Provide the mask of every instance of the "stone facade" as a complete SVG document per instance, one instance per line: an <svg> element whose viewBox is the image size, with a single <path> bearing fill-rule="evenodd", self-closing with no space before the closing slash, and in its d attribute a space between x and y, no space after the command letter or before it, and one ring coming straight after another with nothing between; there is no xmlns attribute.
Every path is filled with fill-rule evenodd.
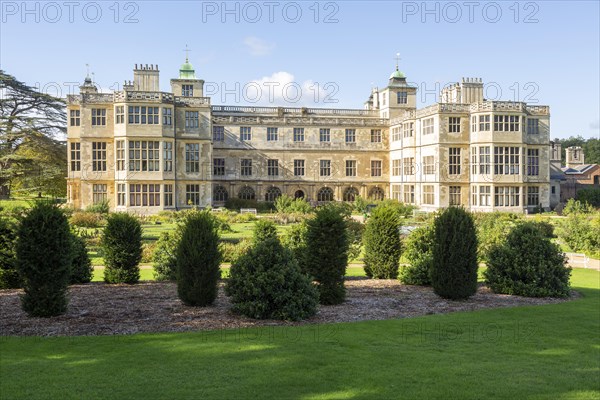
<svg viewBox="0 0 600 400"><path fill-rule="evenodd" d="M171 79L171 93L159 92L159 66L135 66L133 82L126 82L122 91L106 94L99 93L88 78L78 94L69 96L67 105L69 162L68 201L73 207L84 208L98 201L109 200L112 209L146 213L197 206L219 206L232 197L269 201L284 193L294 197L303 197L312 202L352 201L358 196L371 199L392 198L414 204L427 212L457 203L473 210L488 211L496 210L522 212L529 207L550 206L549 145L549 109L545 106L530 106L523 103L488 101L483 100L483 85L480 79L469 78L444 90L441 97L444 102L421 109L416 108L416 87L411 86L397 69L390 77L387 88L373 90L363 109L210 106L210 98L203 97L203 81L195 78L195 72L186 60L178 79Z"/></svg>

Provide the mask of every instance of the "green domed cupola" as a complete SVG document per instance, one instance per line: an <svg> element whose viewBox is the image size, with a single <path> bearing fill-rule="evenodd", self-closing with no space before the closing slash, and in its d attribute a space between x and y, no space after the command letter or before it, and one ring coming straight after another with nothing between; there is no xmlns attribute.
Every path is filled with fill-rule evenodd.
<svg viewBox="0 0 600 400"><path fill-rule="evenodd" d="M395 71L391 74L389 79L402 79L407 77L402 73L402 72L398 70L398 66Z"/></svg>
<svg viewBox="0 0 600 400"><path fill-rule="evenodd" d="M186 60L185 62L181 67L179 71L179 79L196 79L195 72L195 71L191 63L190 64L186 55Z"/></svg>

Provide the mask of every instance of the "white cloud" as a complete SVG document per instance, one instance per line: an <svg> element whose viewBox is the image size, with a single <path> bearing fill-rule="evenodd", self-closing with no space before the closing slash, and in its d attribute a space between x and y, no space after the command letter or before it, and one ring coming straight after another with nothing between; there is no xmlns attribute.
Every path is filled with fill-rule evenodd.
<svg viewBox="0 0 600 400"><path fill-rule="evenodd" d="M333 88L329 86L326 88L322 85L311 80L300 81L296 81L294 75L285 71L279 71L267 76L252 81L243 87L243 97L246 102L264 105L275 106L293 106L291 107L318 105L333 106L333 104L323 104L336 99L326 96L332 94Z"/></svg>
<svg viewBox="0 0 600 400"><path fill-rule="evenodd" d="M262 56L270 54L275 47L275 44L267 42L257 37L251 36L245 38L243 42L247 49L249 53L253 56Z"/></svg>

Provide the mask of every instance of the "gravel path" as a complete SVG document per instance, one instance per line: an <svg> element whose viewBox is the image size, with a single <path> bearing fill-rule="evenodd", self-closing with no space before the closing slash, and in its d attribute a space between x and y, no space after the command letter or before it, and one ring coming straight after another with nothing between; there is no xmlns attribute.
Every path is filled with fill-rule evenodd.
<svg viewBox="0 0 600 400"><path fill-rule="evenodd" d="M177 297L175 283L146 282L135 285L112 285L97 283L71 286L69 290L70 300L68 311L65 315L49 318L30 318L21 310L19 296L22 290L0 290L0 336L13 335L65 336L130 334L146 332L177 332L235 328L270 325L291 325L403 318L424 315L492 308L559 303L569 299L533 298L494 294L482 285L475 296L465 301L451 301L443 299L434 294L431 288L402 285L398 280L374 280L358 278L346 280L347 299L343 304L332 306L320 306L317 315L306 321L294 323L270 320L254 320L231 313L229 299L225 296L222 282L216 303L212 307L198 308L184 306ZM577 292L572 292L572 298L578 296Z"/></svg>

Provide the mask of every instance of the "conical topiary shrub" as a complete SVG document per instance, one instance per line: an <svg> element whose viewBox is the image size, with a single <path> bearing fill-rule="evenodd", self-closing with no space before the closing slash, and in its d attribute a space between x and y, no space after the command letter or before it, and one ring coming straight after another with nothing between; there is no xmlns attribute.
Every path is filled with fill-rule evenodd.
<svg viewBox="0 0 600 400"><path fill-rule="evenodd" d="M402 252L399 229L401 225L398 213L393 207L386 205L380 205L373 210L366 224L363 240L365 251L364 261L365 265L364 269L368 277L379 279L396 279L398 276L399 260Z"/></svg>
<svg viewBox="0 0 600 400"><path fill-rule="evenodd" d="M475 294L477 290L477 272L478 268L477 253L477 237L473 219L470 213L461 208L451 207L442 212L434 221L434 229L433 260L431 274L432 285L435 293L442 297L450 299L465 299Z"/></svg>
<svg viewBox="0 0 600 400"><path fill-rule="evenodd" d="M72 240L68 221L62 210L48 202L38 202L29 211L20 224L18 231L18 238L16 248L16 257L18 269L23 280L24 295L22 297L22 307L30 316L45 317L60 315L66 311L68 302L67 291L72 256L71 251Z"/></svg>
<svg viewBox="0 0 600 400"><path fill-rule="evenodd" d="M306 244L306 254L303 262L309 274L317 283L320 303L330 305L342 303L345 297L344 279L348 262L348 250L349 246L345 220L337 208L326 206L317 210L315 217L307 221Z"/></svg>
<svg viewBox="0 0 600 400"><path fill-rule="evenodd" d="M135 217L125 213L113 213L107 219L107 224L103 232L101 242L105 264L104 277L105 282L110 283L122 283L133 284L138 282L140 277L139 263L142 256L142 230L140 222Z"/></svg>
<svg viewBox="0 0 600 400"><path fill-rule="evenodd" d="M217 226L212 215L205 211L200 212L196 211L187 216L183 226L176 254L177 288L179 298L187 305L194 306L208 306L214 302L218 293L218 281L220 277L220 266L221 256L218 246L219 239Z"/></svg>

